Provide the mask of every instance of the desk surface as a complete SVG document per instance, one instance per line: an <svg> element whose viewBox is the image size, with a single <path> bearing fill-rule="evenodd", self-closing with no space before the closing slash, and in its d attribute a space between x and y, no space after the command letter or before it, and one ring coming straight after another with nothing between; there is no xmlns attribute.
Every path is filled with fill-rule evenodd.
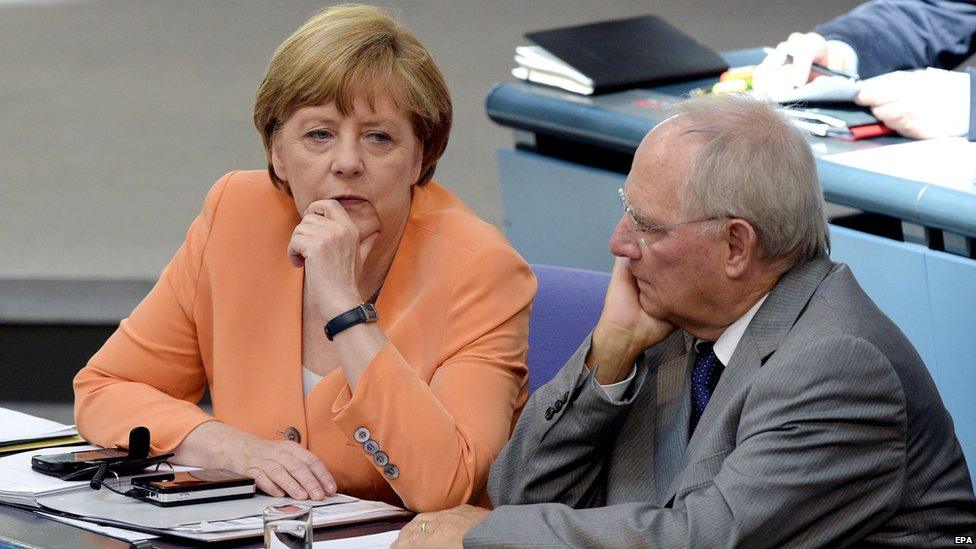
<svg viewBox="0 0 976 549"><path fill-rule="evenodd" d="M0 505L0 547L35 547L49 549L63 548L68 549L106 549L131 547L130 543L91 532L35 515L28 511L13 507ZM395 517L380 520L334 527L316 529L314 539L318 541L351 537L372 534L401 528L403 524L409 521L411 517ZM154 548L173 548L196 547L200 545L191 541L170 537L161 537L150 541ZM255 537L244 540L207 545L214 547L238 547L251 548L263 547L263 539Z"/></svg>
<svg viewBox="0 0 976 549"><path fill-rule="evenodd" d="M683 83L646 90L633 90L591 97L577 95L551 88L518 82L497 85L487 94L486 109L489 117L501 125L632 155L646 133L663 120L666 113L661 107L674 102L693 89L711 85L713 79ZM826 199L831 202L887 215L928 227L941 229L976 238L976 195L925 183L862 170L823 160L822 156L908 141L896 136L853 142L811 136L809 140L818 158L818 167ZM763 50L757 48L722 53L730 67L753 64L763 59Z"/></svg>

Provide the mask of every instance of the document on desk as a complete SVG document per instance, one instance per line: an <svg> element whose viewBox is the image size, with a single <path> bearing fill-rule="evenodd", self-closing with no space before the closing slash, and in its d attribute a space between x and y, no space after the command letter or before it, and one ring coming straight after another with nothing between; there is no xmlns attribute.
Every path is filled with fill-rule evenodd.
<svg viewBox="0 0 976 549"><path fill-rule="evenodd" d="M67 451L63 448L46 448L14 454L0 458L0 502L26 506L37 507L36 498L40 496L66 493L83 489L88 489L88 481L63 481L55 477L35 472L30 468L31 456L45 454L62 453ZM86 445L72 448L72 450L90 450L98 447Z"/></svg>
<svg viewBox="0 0 976 549"><path fill-rule="evenodd" d="M35 513L39 515L55 521L70 525L107 536L118 539L130 542L140 541L158 538L158 535L141 532L108 526L104 526L78 519L71 518L40 512Z"/></svg>
<svg viewBox="0 0 976 549"><path fill-rule="evenodd" d="M976 194L976 142L970 142L961 137L946 137L877 147L850 152L827 155L821 159L855 168L921 182L969 193Z"/></svg>
<svg viewBox="0 0 976 549"><path fill-rule="evenodd" d="M64 437L78 434L74 425L66 425L13 410L0 407L0 450L4 446L43 439Z"/></svg>
<svg viewBox="0 0 976 549"><path fill-rule="evenodd" d="M388 549L397 538L399 534L399 530L391 531L355 537L332 540L318 541L313 543L313 549Z"/></svg>
<svg viewBox="0 0 976 549"><path fill-rule="evenodd" d="M259 495L252 498L166 508L159 507L110 492L87 490L37 498L38 504L42 507L102 524L167 534L207 542L243 538L260 535L262 530L261 512L266 506L293 503L297 500ZM344 524L377 518L405 514L405 510L381 502L367 501L343 495L338 495L319 502L302 501L314 506L312 523L317 526ZM124 485L123 491L129 487Z"/></svg>

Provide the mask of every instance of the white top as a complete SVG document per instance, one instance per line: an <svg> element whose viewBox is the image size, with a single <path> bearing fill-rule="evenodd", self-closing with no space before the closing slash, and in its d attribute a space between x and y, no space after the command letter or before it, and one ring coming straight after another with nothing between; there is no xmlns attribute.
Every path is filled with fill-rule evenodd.
<svg viewBox="0 0 976 549"><path fill-rule="evenodd" d="M317 374L303 365L302 367L303 381L303 394L306 398L315 387L324 377Z"/></svg>
<svg viewBox="0 0 976 549"><path fill-rule="evenodd" d="M768 296L768 292L760 298L750 309L731 324L725 330L715 342L713 349L717 357L724 366L728 364L746 329L760 307ZM625 380L609 385L598 385L612 401L619 401L635 376L636 370L636 364L631 370L629 375ZM698 340L696 345L702 341Z"/></svg>

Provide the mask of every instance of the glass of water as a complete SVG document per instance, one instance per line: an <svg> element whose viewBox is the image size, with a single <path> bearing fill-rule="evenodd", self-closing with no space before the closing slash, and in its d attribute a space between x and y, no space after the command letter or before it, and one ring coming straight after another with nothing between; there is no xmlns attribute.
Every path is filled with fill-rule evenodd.
<svg viewBox="0 0 976 549"><path fill-rule="evenodd" d="M268 549L312 549L313 540L312 507L305 504L286 504L266 507L263 512L264 547Z"/></svg>

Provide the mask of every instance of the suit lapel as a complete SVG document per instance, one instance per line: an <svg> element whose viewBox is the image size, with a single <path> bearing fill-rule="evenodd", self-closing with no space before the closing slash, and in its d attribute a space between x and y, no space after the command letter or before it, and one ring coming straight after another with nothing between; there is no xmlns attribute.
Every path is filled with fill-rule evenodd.
<svg viewBox="0 0 976 549"><path fill-rule="evenodd" d="M654 467L656 502L662 504L671 496L665 492L682 470L686 453L686 445L690 411L690 392L688 388L690 381L691 362L694 358L694 353L688 352L691 348L691 335L685 334L685 352L657 368L657 401L655 411L654 433L656 443L654 447Z"/></svg>
<svg viewBox="0 0 976 549"><path fill-rule="evenodd" d="M776 349L789 332L817 288L831 269L831 262L825 257L820 257L790 270L782 276L750 323L731 357L687 447L679 466L670 483L667 496L668 501L683 488L683 476L689 465L706 456L715 446L705 444L717 436L735 436L727 431L736 425L722 425L730 412L738 415L738 409L734 403L749 386L765 361ZM690 404L682 420L675 420L675 425L683 425L686 438ZM690 403L690 395L684 396ZM684 393L689 393L686 384ZM692 353L692 360L698 358ZM689 364L687 372L693 367Z"/></svg>

